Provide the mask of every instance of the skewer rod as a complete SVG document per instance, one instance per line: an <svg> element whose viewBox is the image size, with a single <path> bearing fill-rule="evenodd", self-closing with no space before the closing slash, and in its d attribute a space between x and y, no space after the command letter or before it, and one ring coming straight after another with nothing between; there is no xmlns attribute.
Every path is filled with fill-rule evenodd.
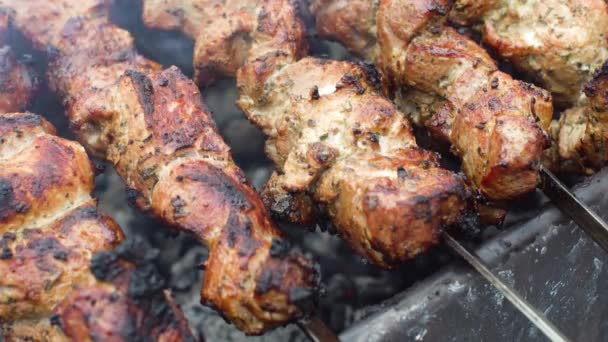
<svg viewBox="0 0 608 342"><path fill-rule="evenodd" d="M540 187L545 194L560 210L566 214L596 242L596 243L608 253L608 224L594 212L584 203L577 198L554 174L541 166L541 183Z"/></svg>
<svg viewBox="0 0 608 342"><path fill-rule="evenodd" d="M479 257L471 253L448 233L444 233L444 239L448 247L464 259L500 292L523 314L540 330L544 333L549 340L556 342L565 342L570 340L563 334L549 321L520 295L516 291L506 284L499 278L495 275L490 270Z"/></svg>
<svg viewBox="0 0 608 342"><path fill-rule="evenodd" d="M297 324L301 330L305 333L310 340L314 342L340 342L339 338L335 334L321 319L316 316L310 316L312 317L305 318L298 321Z"/></svg>

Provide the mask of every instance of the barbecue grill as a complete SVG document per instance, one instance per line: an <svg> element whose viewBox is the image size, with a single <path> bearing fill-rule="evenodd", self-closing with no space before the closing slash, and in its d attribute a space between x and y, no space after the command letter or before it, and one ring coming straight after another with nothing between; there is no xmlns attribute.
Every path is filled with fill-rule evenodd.
<svg viewBox="0 0 608 342"><path fill-rule="evenodd" d="M344 242L328 234L308 234L302 228L285 225L283 230L298 247L313 255L321 265L326 289L320 303L319 317L345 341L516 340L545 340L543 333L486 280L466 264L446 246L440 246L391 272L378 269L355 256ZM608 324L603 321L608 300L602 289L608 278L604 265L608 260L608 255L565 214L582 214L581 208L561 212L538 190L513 207L502 229L473 227L458 239L508 285L516 290L572 340L600 341L608 330ZM110 166L98 161L99 170L106 169L98 178L97 194L102 208L117 220L130 236L139 236L160 252L156 262L167 277L177 303L181 305L193 329L208 341L223 340L304 341L308 337L294 325L279 329L261 337L246 337L224 321L215 311L199 305L199 284L204 271L196 273L197 265L205 260L207 253L197 242L186 236L171 235L163 224L128 207L123 183ZM232 149L237 164L245 170L250 181L259 189L270 175L272 166L263 153L264 137L234 106L237 93L233 80L222 80L202 92L222 134ZM151 30L142 26L140 1L117 0L113 10L113 21L131 32L141 53L167 66L176 65L192 77L191 59L193 43L179 33ZM608 189L608 170L586 179L569 179L569 184L577 184L574 193L604 219L608 219L608 197L603 189ZM61 104L43 83L39 94L31 108L32 112L44 113L59 129L59 135L71 138ZM354 59L339 45L319 40L311 31L312 55L327 55L334 59ZM14 36L14 47L44 76L46 66L45 58L28 46L18 44L25 40ZM453 167L457 162L445 159L446 165Z"/></svg>

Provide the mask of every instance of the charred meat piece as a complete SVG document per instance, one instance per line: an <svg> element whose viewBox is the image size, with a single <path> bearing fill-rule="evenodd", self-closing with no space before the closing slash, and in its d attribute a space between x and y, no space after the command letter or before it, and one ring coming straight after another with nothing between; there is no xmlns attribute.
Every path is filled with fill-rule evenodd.
<svg viewBox="0 0 608 342"><path fill-rule="evenodd" d="M219 2L214 0L144 0L143 20L147 26L166 30L181 30L195 41L194 58L195 78L200 85L207 85L220 76L226 75L231 76L245 63L270 55L279 55L288 62L293 62L307 54L307 46L305 38L305 29L297 14L297 9L291 0L255 0L251 1L233 0Z"/></svg>
<svg viewBox="0 0 608 342"><path fill-rule="evenodd" d="M370 48L353 50L358 54L375 59L389 79L393 90L405 113L436 136L452 144L452 151L462 159L464 171L472 186L490 201L501 202L513 199L534 189L539 179L538 171L542 154L547 142L543 128L548 128L552 114L551 98L549 93L533 86L513 79L508 75L498 70L494 62L484 50L473 41L444 25L451 6L448 1L380 1L376 9L373 0L368 0L369 8L376 10L374 24L363 23L348 12L352 9L343 1L318 0L310 7L317 15L317 28L322 35L344 42L349 48L357 48L349 40L363 32L368 36L376 34L377 44L377 57Z"/></svg>
<svg viewBox="0 0 608 342"><path fill-rule="evenodd" d="M534 0L522 2L510 1L484 0L480 1L458 0L450 14L452 21L462 25L468 25L480 22L484 41L502 57L508 60L553 94L556 103L562 106L571 106L577 104L580 99L583 86L608 58L608 42L606 38L608 23L608 6L604 0Z"/></svg>
<svg viewBox="0 0 608 342"><path fill-rule="evenodd" d="M593 76L583 89L584 96L579 105L566 110L561 115L560 120L552 122L551 135L554 141L553 147L546 152L545 164L552 169L561 172L568 172L590 174L604 167L608 161L608 60Z"/></svg>
<svg viewBox="0 0 608 342"><path fill-rule="evenodd" d="M605 80L608 68L605 63L608 59L608 4L602 0L569 1L549 0L532 0L524 3L492 0L475 2L483 9L474 11L469 1L457 1L451 16L453 21L465 25L480 22L485 43L531 78L553 93L556 103L561 107L570 107L563 112L559 120L552 123L551 134L554 144L547 152L544 163L554 171L590 174L604 166L608 160L606 149L608 141L605 100L607 89Z"/></svg>
<svg viewBox="0 0 608 342"><path fill-rule="evenodd" d="M94 286L78 288L69 295L54 311L54 320L71 340L78 341L102 340L107 341L139 341L143 340L164 341L196 341L191 332L185 318L167 290L162 291L165 284L163 277L141 249L143 244L136 239L128 239L111 251L99 252L92 257L91 270L99 282Z"/></svg>
<svg viewBox="0 0 608 342"><path fill-rule="evenodd" d="M265 80L256 79L256 70L246 67L239 72L240 97L237 103L244 111L268 136L266 151L278 168L264 190L266 201L274 213L295 222L304 223L312 221L315 216L325 215L337 233L349 242L355 250L379 266L390 267L409 259L438 243L443 228L457 222L465 210L467 191L461 178L439 167L436 155L421 149L417 146L408 121L390 101L379 95L376 74L372 66L310 58L277 69ZM262 93L250 92L246 84L261 82Z"/></svg>
<svg viewBox="0 0 608 342"><path fill-rule="evenodd" d="M89 268L92 254L110 250L123 239L123 233L113 221L98 210L96 200L91 197L94 181L92 166L83 148L79 144L57 137L51 124L35 114L12 113L0 115L0 275L0 337L9 340L65 341L75 338L58 323L55 311L58 307L72 307L77 304L70 298L80 291L98 287L109 289L120 284L111 283L112 279L98 280ZM168 334L179 321L168 316L161 319L150 312L142 311L140 319L144 318L151 327ZM88 327L78 325L81 335L78 341L91 340L97 333ZM132 318L130 311L111 301L106 308L121 313L122 317ZM122 331L115 325L106 325L107 334L119 336ZM192 335L183 330L172 334L179 340ZM137 272L129 270L124 272L125 277L133 277ZM133 306L149 305L146 299Z"/></svg>
<svg viewBox="0 0 608 342"><path fill-rule="evenodd" d="M210 248L210 254L202 291L203 302L216 308L240 329L249 334L259 334L300 317L303 313L298 304L313 297L317 287L318 273L310 259L288 249L281 253L274 253L273 246L284 242L277 227L272 221L260 197L246 181L243 172L233 163L228 146L224 143L203 103L198 88L175 67L162 71L157 64L137 55L130 34L108 22L108 2L88 0L77 2L36 0L18 3L0 0L0 4L14 9L14 24L37 46L51 46L49 76L52 87L64 98L71 123L79 139L91 153L111 161L130 189L128 194L135 205L156 215L180 230L191 233Z"/></svg>
<svg viewBox="0 0 608 342"><path fill-rule="evenodd" d="M202 296L205 302L216 307L242 330L251 333L260 333L278 324L284 324L300 314L290 293L300 290L311 295L316 285L316 273L310 261L298 254L288 252L277 255L271 253L272 245L282 240L280 232L271 220L259 196L246 181L244 175L231 159L228 147L221 139L195 85L175 68L146 75L129 69L114 85L99 89L92 87L69 107L70 117L79 137L113 163L132 191L132 199L137 206L153 213L179 229L192 233L211 250L207 263ZM121 127L129 127L128 131L121 131Z"/></svg>
<svg viewBox="0 0 608 342"><path fill-rule="evenodd" d="M94 283L94 277L88 270L90 255L95 252L110 249L122 239L122 232L112 221L98 212L95 201L90 195L94 185L91 164L84 150L80 145L55 136L53 127L45 120L35 114L1 114L0 119L0 132L3 142L0 146L0 225L2 260L0 264L2 285L0 309L0 318L16 320L34 315L47 315L71 290L71 283L89 285Z"/></svg>

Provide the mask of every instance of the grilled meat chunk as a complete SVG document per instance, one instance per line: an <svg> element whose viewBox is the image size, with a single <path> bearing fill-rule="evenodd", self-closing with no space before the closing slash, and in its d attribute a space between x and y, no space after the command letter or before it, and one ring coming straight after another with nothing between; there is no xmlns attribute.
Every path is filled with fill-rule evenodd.
<svg viewBox="0 0 608 342"><path fill-rule="evenodd" d="M72 341L91 341L98 340L119 342L148 340L159 341L196 341L188 327L187 321L167 290L161 290L165 285L164 279L153 264L146 260L145 251L141 251L141 241L133 238L124 242L113 250L101 252L94 255L91 261L91 270L99 282L94 286L79 288L74 291L54 310L55 316L54 320Z"/></svg>
<svg viewBox="0 0 608 342"><path fill-rule="evenodd" d="M136 54L130 34L109 23L107 18L108 2L87 0L78 3L42 0L19 2L0 0L0 4L14 9L16 26L38 46L53 45L49 76L52 87L64 98L68 114L76 134L91 153L111 161L130 189L129 194L134 203L143 210L148 210L177 228L193 234L211 249L202 291L202 301L217 309L240 329L249 334L260 334L271 328L285 324L303 314L297 305L299 301L312 298L317 286L317 271L310 260L297 253L287 249L282 253L274 253L273 245L284 243L279 230L271 220L260 197L246 181L243 173L233 162L229 149L220 136L196 86L174 67L161 71L157 64ZM37 28L31 26L42 18L46 20Z"/></svg>
<svg viewBox="0 0 608 342"><path fill-rule="evenodd" d="M608 40L606 36L608 24L608 6L604 0L563 1L559 0L535 0L522 2L489 0L475 1L480 10L473 10L469 1L456 1L455 10L450 14L458 19L451 18L459 24L469 24L481 21L484 42L494 49L502 57L510 61L517 67L553 94L555 101L561 106L572 106L578 103L584 84L590 80L593 74L608 58Z"/></svg>
<svg viewBox="0 0 608 342"><path fill-rule="evenodd" d="M111 249L123 239L123 233L113 221L98 210L96 201L90 195L94 185L92 166L84 150L79 144L57 137L51 124L35 114L12 113L0 115L0 275L0 337L9 340L65 341L74 339L63 326L58 326L55 310L60 306L71 307L77 304L70 298L76 292L98 287L111 288L116 284L98 280L89 269L92 254ZM168 324L175 325L177 321L168 316L161 319L152 312L141 312L150 326L168 333L174 331ZM84 326L78 326L82 333L80 341L89 340L97 333ZM109 302L107 309L122 313L122 317L131 317L130 311ZM117 334L121 332L115 325L107 325L107 334ZM145 300L132 307L136 308L149 303ZM126 277L137 273L124 271ZM172 336L181 338L181 332Z"/></svg>
<svg viewBox="0 0 608 342"><path fill-rule="evenodd" d="M258 194L247 183L244 175L231 159L228 147L221 139L195 85L174 67L164 71L146 75L129 69L116 84L100 89L92 87L69 107L70 117L78 136L97 151L104 151L107 159L112 162L132 191L132 199L142 209L149 210L172 225L193 234L211 249L202 292L203 301L216 307L241 329L249 333L260 333L278 324L283 324L300 314L290 294L299 289L312 295L315 284L315 272L310 261L295 253L273 255L270 251L273 245L282 239L277 227L272 222ZM273 282L266 283L270 275ZM130 127L127 132L120 127Z"/></svg>
<svg viewBox="0 0 608 342"><path fill-rule="evenodd" d="M0 113L14 112L24 109L31 101L37 85L37 81L31 69L27 66L18 60L8 44L9 15L7 11L0 9Z"/></svg>
<svg viewBox="0 0 608 342"><path fill-rule="evenodd" d="M591 174L605 166L608 161L608 60L602 67L598 69L591 79L583 88L584 97L580 104L563 112L559 120L552 123L551 130L551 135L554 141L552 148L547 151L544 162L549 168L561 172L569 172Z"/></svg>
<svg viewBox="0 0 608 342"><path fill-rule="evenodd" d="M117 342L123 342L147 340L172 342L177 341L197 341L188 329L185 319L181 313L176 314L177 307L169 304L172 299L158 294L150 300L139 302L129 297L127 291L128 283L123 281L120 288L113 285L109 286L105 284L76 290L57 308L55 317L70 341L95 341L99 340ZM149 321L150 312L157 315L158 322Z"/></svg>
<svg viewBox="0 0 608 342"><path fill-rule="evenodd" d="M328 14L325 8L332 8L334 1L314 1L312 8L318 15L317 26L320 32L340 41L348 41L353 36L352 31L363 31L370 35L377 31L378 53L376 60L390 80L391 85L396 91L405 112L419 124L424 126L436 136L451 143L453 152L462 158L464 171L474 188L490 201L499 202L513 199L534 189L539 179L538 172L541 157L547 141L543 128L548 128L552 113L551 97L547 92L528 84L514 80L508 75L498 70L494 62L481 47L468 38L445 26L446 15L450 9L448 1L396 1L382 0L377 7L375 25L360 26L358 21L350 20L349 7L345 6ZM328 33L332 26L328 21L341 22L340 29L336 32ZM365 54L371 49L356 49L354 53ZM346 46L353 47L352 43L346 42ZM364 56L374 58L374 54Z"/></svg>
<svg viewBox="0 0 608 342"><path fill-rule="evenodd" d="M449 171L439 168L437 156L417 147L408 121L391 102L379 95L373 67L344 62L305 58L298 62L277 68L266 80L259 80L255 67L245 67L239 72L240 108L269 136L265 149L278 168L264 190L265 199L274 213L296 222L305 223L322 214L327 216L336 232L350 243L355 250L379 266L390 267L413 257L438 242L442 228L458 221L465 209L467 192L461 179ZM251 84L259 84L259 87L247 87Z"/></svg>
<svg viewBox="0 0 608 342"><path fill-rule="evenodd" d="M484 42L496 51L501 57L510 61L521 71L552 92L556 102L561 107L570 107L563 112L559 120L552 123L551 134L554 144L547 152L544 163L553 170L563 172L591 173L605 165L607 160L606 147L608 140L604 105L598 102L597 96L606 90L605 81L607 68L604 63L608 60L608 5L602 0L567 1L551 0L537 0L522 2L488 0L476 2L479 10L474 10L470 1L457 1L451 16L453 21L466 25L481 21Z"/></svg>
<svg viewBox="0 0 608 342"><path fill-rule="evenodd" d="M1 114L0 119L0 135L3 142L0 146L0 226L2 258L0 263L1 287L0 318L15 320L36 315L48 315L52 310L71 290L71 284L91 285L95 282L93 275L87 270L91 254L98 251L110 249L122 239L122 232L113 222L97 211L95 201L90 195L94 185L91 164L84 150L80 145L55 136L53 127L45 120L35 114Z"/></svg>
<svg viewBox="0 0 608 342"><path fill-rule="evenodd" d="M270 55L280 55L285 59L293 62L307 54L304 26L298 17L296 8L290 0L255 0L251 1L233 0L224 1L210 0L143 0L144 8L143 18L146 26L167 30L181 30L195 41L194 58L195 78L200 85L207 85L220 76L233 75L245 63Z"/></svg>

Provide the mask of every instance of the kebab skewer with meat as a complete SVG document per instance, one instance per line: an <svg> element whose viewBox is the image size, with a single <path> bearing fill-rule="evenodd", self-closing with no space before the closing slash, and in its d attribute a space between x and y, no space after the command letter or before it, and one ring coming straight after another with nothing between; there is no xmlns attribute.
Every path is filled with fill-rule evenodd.
<svg viewBox="0 0 608 342"><path fill-rule="evenodd" d="M123 233L111 219L97 210L96 201L89 195L94 185L92 167L84 150L80 145L55 136L55 127L37 115L26 113L10 113L27 107L34 94L37 82L30 68L18 61L7 45L2 48L0 60L0 275L0 338L7 340L61 341L68 340L86 341L95 338L116 341L122 341L146 336L161 341L195 341L181 312L169 296L164 296L159 287L139 286L139 293L130 293L128 288L136 284L146 284L153 279L163 279L148 265L142 269L111 250L123 239ZM0 45L7 43L8 14L0 10ZM155 286L163 286L164 282L156 281ZM89 264L97 268L89 272ZM113 258L98 258L109 255Z"/></svg>
<svg viewBox="0 0 608 342"><path fill-rule="evenodd" d="M160 341L193 340L180 310L165 299L157 288L146 287L146 299L130 291L131 285L150 281L150 269L136 269L134 264L122 258L104 259L102 265L97 267L108 271L113 276L99 277L103 273L93 267L100 255L116 255L111 251L123 238L123 233L113 221L98 210L96 201L90 195L94 185L93 167L83 148L79 144L57 137L53 126L41 117L27 113L0 114L0 275L0 338L9 341L25 340L44 341L86 341L99 338L109 341L125 341L144 336Z"/></svg>
<svg viewBox="0 0 608 342"><path fill-rule="evenodd" d="M554 144L547 154L545 164L552 169L563 172L591 173L603 167L608 160L608 135L606 81L608 66L608 4L603 0L565 1L551 0L534 0L523 3L507 1L470 1L462 0L456 2L449 18L458 25L474 25L481 30L484 42L503 58L509 61L522 72L550 91L561 108L568 108L561 115L560 119L552 123L551 134Z"/></svg>
<svg viewBox="0 0 608 342"><path fill-rule="evenodd" d="M247 88L244 84L252 84L257 76L247 65L240 71L239 80L241 94L237 104L268 136L266 151L277 167L264 190L265 200L274 213L299 223L310 223L321 215L326 216L334 230L358 252L376 264L385 267L394 266L423 252L439 242L443 228L457 223L466 209L467 190L462 179L450 171L440 168L437 155L417 147L408 121L391 102L380 95L373 69L352 63L305 58L297 62L279 68L265 81L258 80L258 89Z"/></svg>
<svg viewBox="0 0 608 342"><path fill-rule="evenodd" d="M265 188L265 197L273 211L296 222L305 222L319 211L329 216L337 231L360 253L380 266L390 266L416 255L438 240L439 232L434 227L456 221L462 209L462 184L449 173L439 168L429 153L418 148L409 130L407 120L392 104L378 94L377 74L352 64L306 58L294 63L297 57L284 50L255 52L257 33L271 26L278 37L293 37L295 34L277 32L276 28L281 27L281 15L267 11L269 2L260 1L256 9L252 3L243 6L252 12L241 25L250 29L212 38L220 42L233 37L246 37L250 44L225 51L212 49L212 53L221 55L246 56L244 64L237 72L239 95L238 104L253 122L260 126L268 136L267 152L278 168ZM204 18L207 10L202 1L152 1L146 1L145 21L154 26L156 17L161 25L173 22L177 27L188 18ZM218 5L210 12L238 22L241 18L228 4ZM216 26L212 17L190 22L203 26L199 32L213 31ZM193 37L199 50L208 37ZM201 67L201 62L195 57L195 65ZM314 205L322 207L316 211Z"/></svg>
<svg viewBox="0 0 608 342"><path fill-rule="evenodd" d="M269 216L260 197L246 181L243 172L233 163L228 147L220 137L195 85L176 68L161 70L157 64L138 55L133 46L133 40L129 33L108 22L109 1L96 0L74 1L0 1L0 7L11 8L15 25L37 48L50 50L49 78L52 86L63 98L73 128L79 139L92 154L111 161L130 189L129 194L135 204L179 229L193 234L210 249L202 292L202 300L217 309L240 329L249 334L258 334L299 317L303 314L297 304L310 299L317 287L317 272L310 260L292 251Z"/></svg>
<svg viewBox="0 0 608 342"><path fill-rule="evenodd" d="M528 84L513 80L510 76L498 71L490 57L476 44L442 25L441 8L422 3L412 10L431 9L424 13L412 14L412 33L425 32L429 39L415 38L416 52L408 56L419 59L409 61L410 74L420 79L407 81L416 83L417 87L407 93L408 103L419 104L414 108L405 106L405 110L417 123L428 127L434 134L451 143L453 150L462 157L464 170L473 186L488 200L500 203L517 197L534 189L538 182L538 170L542 153L547 141L543 128L548 128L552 111L552 107L549 94ZM221 6L204 6L203 2L191 1L145 0L144 5L144 22L151 27L170 29L185 27L184 31L194 39L199 52L205 41L214 41L217 45L207 44L209 51L220 60L240 60L246 65L254 65L259 77L254 82L265 79L275 67L291 63L299 58L299 54L292 53L285 46L304 46L287 39L302 34L301 27L289 24L296 15L286 10L288 4L283 4L280 11L272 9L276 1L242 4L233 1ZM402 4L386 2L342 1L328 25L338 25L346 20L353 20L344 24L347 37L364 52L379 61L375 24L375 16L381 8ZM241 25L229 34L216 34L216 17ZM446 51L447 56L439 58L441 65L431 67L421 62L433 60L436 56L428 56L434 52L424 42L437 47L437 52ZM273 40L292 43L279 45L276 51L255 48L264 42ZM214 62L194 54L194 65L203 68L213 66ZM385 39L385 45L395 44L394 50L400 52L405 44L397 37ZM233 44L233 37L243 37L247 44ZM330 2L316 5L325 10L334 8ZM454 73L448 76L446 70L461 64ZM404 81L391 76L393 86ZM219 45L231 47L225 50L210 47ZM402 11L398 8L389 12L395 16ZM420 27L415 27L418 14ZM442 34L432 37L431 31ZM273 39L266 38L271 32ZM469 79L477 80L468 84ZM387 22L387 30L392 29Z"/></svg>
<svg viewBox="0 0 608 342"><path fill-rule="evenodd" d="M519 81L500 71L489 55L476 43L445 24L450 8L450 1L426 1L358 0L354 2L339 0L316 0L311 7L316 16L318 32L323 36L340 41L355 53L377 62L389 79L403 109L416 123L427 128L434 136L450 143L453 152L461 158L464 171L473 187L486 199L499 203L511 200L533 190L538 183L540 161L547 142L545 130L549 127L552 114L551 98L548 92Z"/></svg>
<svg viewBox="0 0 608 342"><path fill-rule="evenodd" d="M209 70L219 70L228 75L236 74L239 93L238 105L268 136L266 152L278 168L264 189L265 201L275 215L296 223L310 223L323 216L334 231L347 240L354 249L377 265L391 267L420 253L438 242L442 228L458 222L465 210L468 193L460 177L439 167L437 156L417 146L408 121L391 103L379 94L380 78L372 66L310 58L299 59L307 52L303 26L292 1L229 1L222 5L201 1L175 1L151 0L144 2L144 22L150 26L166 29L181 29L196 41L194 64L199 76Z"/></svg>

